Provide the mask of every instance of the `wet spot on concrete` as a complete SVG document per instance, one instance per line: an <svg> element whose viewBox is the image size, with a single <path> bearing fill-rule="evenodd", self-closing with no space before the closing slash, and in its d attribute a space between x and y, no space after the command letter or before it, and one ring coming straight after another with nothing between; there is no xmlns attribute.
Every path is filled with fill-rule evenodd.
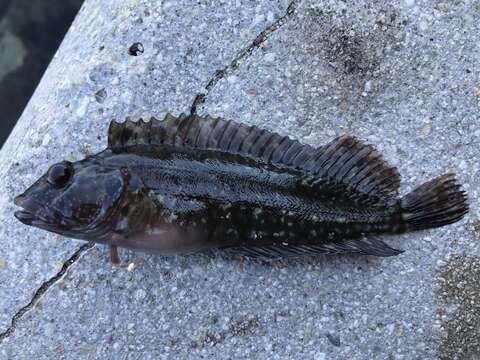
<svg viewBox="0 0 480 360"><path fill-rule="evenodd" d="M191 345L194 348L202 348L208 346L214 346L224 341L228 338L235 337L239 337L247 336L253 334L260 324L257 317L252 315L242 320L231 322L227 329L223 329L217 332L207 331L200 335Z"/></svg>
<svg viewBox="0 0 480 360"><path fill-rule="evenodd" d="M442 327L445 332L445 337L440 347L439 359L451 360L456 359L477 359L480 355L480 257L458 256L453 256L441 270L438 280L438 284L437 295L443 306L438 313L442 320Z"/></svg>
<svg viewBox="0 0 480 360"><path fill-rule="evenodd" d="M308 42L304 45L307 54L316 60L321 71L320 81L330 78L334 81L326 83L325 87L331 90L344 106L350 107L356 111L376 99L377 95L382 93L386 86L392 86L392 79L399 78L398 67L391 64L397 61L392 60L405 46L406 26L407 22L397 11L386 9L367 10L360 15L335 11L319 8L312 8L307 12L301 31L305 34L304 38Z"/></svg>
<svg viewBox="0 0 480 360"><path fill-rule="evenodd" d="M314 55L320 55L340 76L373 76L385 56L401 49L405 35L404 22L397 13L389 10L380 11L374 14L370 14L367 20L362 22L353 20L346 16L332 12L312 9L308 14L310 25L317 24L316 28L306 27L305 32L309 33L310 37L309 51Z"/></svg>

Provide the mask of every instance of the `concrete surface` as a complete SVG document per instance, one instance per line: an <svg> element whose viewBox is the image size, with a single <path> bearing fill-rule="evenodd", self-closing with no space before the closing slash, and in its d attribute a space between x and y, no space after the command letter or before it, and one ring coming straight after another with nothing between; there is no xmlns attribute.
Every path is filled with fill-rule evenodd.
<svg viewBox="0 0 480 360"><path fill-rule="evenodd" d="M0 154L0 240L0 358L156 359L160 358L377 359L474 359L480 356L480 276L479 173L480 33L478 1L293 1L156 2L151 0L105 1L99 8L96 1L87 0L84 6L21 119ZM104 148L109 119L192 111L254 123L318 146L341 132L357 135L376 145L403 175L402 193L434 176L455 170L470 196L471 212L464 221L445 228L387 239L389 243L407 251L399 257L386 259L349 256L329 256L268 264L234 261L217 256L159 257L121 250L126 266L117 268L110 266L107 249L61 238L22 225L13 218L12 198L58 159L77 159ZM127 54L132 43L142 42L146 51L135 57Z"/></svg>

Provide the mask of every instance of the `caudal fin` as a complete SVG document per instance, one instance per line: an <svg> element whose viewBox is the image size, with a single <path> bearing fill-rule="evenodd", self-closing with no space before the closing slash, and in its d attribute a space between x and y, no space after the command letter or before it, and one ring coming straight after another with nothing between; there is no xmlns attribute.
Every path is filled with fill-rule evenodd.
<svg viewBox="0 0 480 360"><path fill-rule="evenodd" d="M407 230L418 230L439 227L459 221L468 211L467 196L455 179L455 175L450 173L436 178L422 185L401 199L402 215L403 220L406 222Z"/></svg>

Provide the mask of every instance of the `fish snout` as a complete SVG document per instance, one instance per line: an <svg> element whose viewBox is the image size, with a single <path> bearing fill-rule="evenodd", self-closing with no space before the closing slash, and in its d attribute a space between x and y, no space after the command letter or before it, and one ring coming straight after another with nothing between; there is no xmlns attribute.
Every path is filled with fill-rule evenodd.
<svg viewBox="0 0 480 360"><path fill-rule="evenodd" d="M37 218L36 214L39 207L36 203L28 199L24 194L20 194L14 198L14 204L22 208L22 210L15 211L14 215L18 220L27 225L31 225L33 221Z"/></svg>
<svg viewBox="0 0 480 360"><path fill-rule="evenodd" d="M17 206L23 206L21 205L25 202L26 198L24 194L21 194L17 196L14 199L14 204Z"/></svg>

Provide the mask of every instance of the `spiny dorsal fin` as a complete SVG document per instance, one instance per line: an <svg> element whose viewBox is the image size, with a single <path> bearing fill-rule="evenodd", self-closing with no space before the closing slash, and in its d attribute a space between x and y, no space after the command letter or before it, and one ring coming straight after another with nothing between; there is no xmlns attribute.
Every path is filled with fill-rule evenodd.
<svg viewBox="0 0 480 360"><path fill-rule="evenodd" d="M116 122L114 119L110 124L108 132L108 147L116 151L120 151L125 148L137 145L170 145L175 146L179 133L185 128L187 117L183 114L177 118L168 114L162 122L153 117L146 123L142 118L137 121L133 121L128 117L125 122Z"/></svg>
<svg viewBox="0 0 480 360"><path fill-rule="evenodd" d="M165 145L181 148L193 148L201 150L217 150L246 156L279 166L294 168L302 171L309 176L311 185L334 185L331 189L337 189L362 202L376 202L376 198L387 199L397 195L400 181L400 177L396 168L388 165L374 148L353 137L342 136L319 148L315 148L272 132L257 127L218 118L180 115L178 118L168 114L162 122L152 117L147 123L141 119L135 123L129 119L122 123L112 122L109 129L108 142L109 148L118 152L127 147L138 145Z"/></svg>

